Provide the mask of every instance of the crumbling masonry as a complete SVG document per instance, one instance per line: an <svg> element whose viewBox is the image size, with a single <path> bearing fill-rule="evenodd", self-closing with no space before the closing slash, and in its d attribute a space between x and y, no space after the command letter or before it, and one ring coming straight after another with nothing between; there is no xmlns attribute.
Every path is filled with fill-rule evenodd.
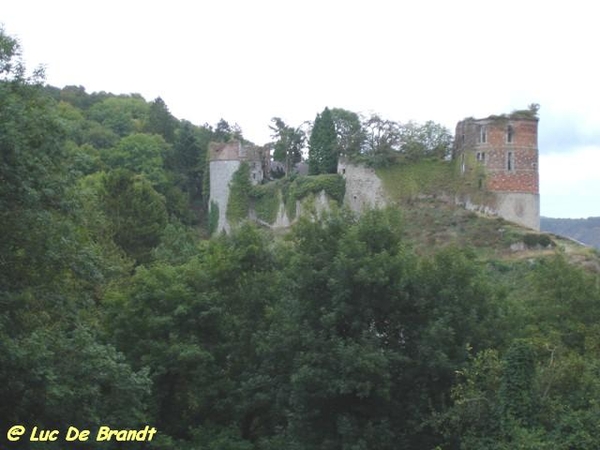
<svg viewBox="0 0 600 450"><path fill-rule="evenodd" d="M540 229L540 206L537 135L538 125L537 110L514 111L511 115L493 116L483 119L465 119L457 124L455 137L454 158L459 160L462 174L482 168L484 176L480 179L480 189L485 189L494 194L494 201L490 205L469 205L476 209L481 206L489 213L496 214L505 219L536 230Z"/></svg>

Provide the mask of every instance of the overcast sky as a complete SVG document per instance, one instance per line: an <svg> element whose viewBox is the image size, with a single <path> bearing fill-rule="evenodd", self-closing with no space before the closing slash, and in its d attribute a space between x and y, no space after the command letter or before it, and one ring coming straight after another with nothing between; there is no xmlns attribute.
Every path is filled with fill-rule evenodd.
<svg viewBox="0 0 600 450"><path fill-rule="evenodd" d="M221 118L240 125L245 136L259 145L268 141L270 119L277 115L292 126L314 118L325 106L339 107L366 114L375 112L388 119L404 122L434 120L454 131L456 122L468 116L481 117L523 109L533 102L541 104L539 134L542 215L552 217L600 217L600 74L597 46L600 38L595 2L572 0L568 2L513 0L498 1L286 0L172 0L168 1L106 0L2 0L0 20L8 34L19 38L28 68L45 64L48 83L55 86L82 85L88 92L141 93L148 101L161 96L175 116L199 124L214 124Z"/></svg>

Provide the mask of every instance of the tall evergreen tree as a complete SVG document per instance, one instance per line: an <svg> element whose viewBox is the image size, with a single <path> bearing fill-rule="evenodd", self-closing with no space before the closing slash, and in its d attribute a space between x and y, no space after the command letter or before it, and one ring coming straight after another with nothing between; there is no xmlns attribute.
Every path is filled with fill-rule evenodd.
<svg viewBox="0 0 600 450"><path fill-rule="evenodd" d="M211 131L205 127L198 127L187 121L182 121L179 129L176 135L176 139L173 148L173 154L171 164L172 169L181 176L180 184L183 190L189 194L192 199L200 198L203 194L203 178L205 174L207 162L206 158L208 143L210 141Z"/></svg>
<svg viewBox="0 0 600 450"><path fill-rule="evenodd" d="M332 114L330 110L326 107L322 113L317 115L315 119L312 132L309 141L309 174L314 175L324 173L336 173L337 169L338 156L337 147L337 136Z"/></svg>

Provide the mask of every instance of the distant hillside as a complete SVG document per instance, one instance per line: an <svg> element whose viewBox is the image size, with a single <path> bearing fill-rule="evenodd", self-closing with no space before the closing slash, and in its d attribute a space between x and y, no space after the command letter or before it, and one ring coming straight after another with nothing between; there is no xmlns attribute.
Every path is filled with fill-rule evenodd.
<svg viewBox="0 0 600 450"><path fill-rule="evenodd" d="M585 219L562 219L541 217L541 230L575 239L586 244L600 249L600 217L592 217Z"/></svg>

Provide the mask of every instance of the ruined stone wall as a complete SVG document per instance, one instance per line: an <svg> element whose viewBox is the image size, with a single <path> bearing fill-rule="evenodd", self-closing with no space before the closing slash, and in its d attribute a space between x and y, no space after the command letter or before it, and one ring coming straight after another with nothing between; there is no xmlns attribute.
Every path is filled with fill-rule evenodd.
<svg viewBox="0 0 600 450"><path fill-rule="evenodd" d="M374 169L361 165L355 165L341 158L338 167L338 173L344 177L346 183L345 188L344 205L347 205L353 212L360 213L366 209L383 207L387 204L386 198L381 179L377 176Z"/></svg>
<svg viewBox="0 0 600 450"><path fill-rule="evenodd" d="M470 196L466 196L456 197L455 203L464 207L468 210L476 211L491 216L496 216L501 217L506 220L531 229L540 231L540 195L525 193L497 192L492 192L486 202L477 201L473 201Z"/></svg>
<svg viewBox="0 0 600 450"><path fill-rule="evenodd" d="M209 161L219 161L240 160L244 159L245 153L239 141L232 141L227 143L215 142L211 142L209 146Z"/></svg>
<svg viewBox="0 0 600 450"><path fill-rule="evenodd" d="M485 119L467 119L457 124L453 157L459 159L462 174L469 172L478 177L479 194L467 190L454 200L468 208L494 215L539 231L540 215L537 135L537 116L492 116ZM268 171L269 153L258 147L243 147L238 141L224 144L212 144L209 150L210 166L210 203L218 205L219 211L217 232L231 230L226 217L230 189L229 184L241 161L249 161L251 182L257 185ZM388 202L382 182L373 169L362 165L355 165L342 158L338 165L338 172L345 180L345 191L344 204L358 214L367 209L385 207ZM287 227L293 222L287 215L284 205L281 201L274 224L262 224L272 228ZM323 191L313 201L319 214L328 209L329 201ZM306 213L302 203L296 204L296 217ZM255 213L251 210L249 219L259 221ZM472 183L466 175L464 183Z"/></svg>
<svg viewBox="0 0 600 450"><path fill-rule="evenodd" d="M295 214L293 219L290 219L287 213L287 210L282 198L279 199L278 211L274 222L270 223L261 220L256 213L255 209L251 207L249 213L249 219L269 228L274 229L284 229L288 228L302 216L307 216L317 218L321 217L332 210L331 202L337 202L329 197L326 192L323 190L315 194L311 194L307 197L296 201L295 206Z"/></svg>
<svg viewBox="0 0 600 450"><path fill-rule="evenodd" d="M236 141L224 143L211 142L209 146L209 163L210 185L209 209L212 209L215 204L218 208L219 214L217 226L215 232L219 233L222 231L229 232L230 227L226 217L227 207L229 196L229 185L234 173L239 169L242 152L242 147L240 142Z"/></svg>

